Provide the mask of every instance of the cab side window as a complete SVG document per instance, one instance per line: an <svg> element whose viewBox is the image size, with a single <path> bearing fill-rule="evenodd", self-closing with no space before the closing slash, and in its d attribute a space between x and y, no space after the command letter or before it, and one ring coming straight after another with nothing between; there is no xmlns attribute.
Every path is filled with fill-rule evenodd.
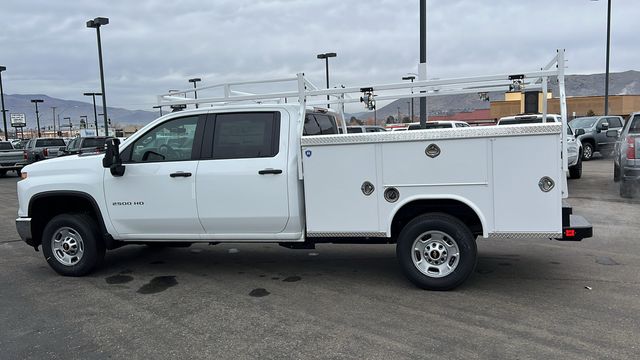
<svg viewBox="0 0 640 360"><path fill-rule="evenodd" d="M618 128L622 127L622 123L619 117L610 117L608 118L609 128Z"/></svg>
<svg viewBox="0 0 640 360"><path fill-rule="evenodd" d="M272 112L257 112L253 113L240 113L220 114L216 115L213 136L212 159L229 159L252 158L273 157L277 155L279 151L280 131L280 114Z"/></svg>
<svg viewBox="0 0 640 360"><path fill-rule="evenodd" d="M130 162L157 162L178 161L191 160L193 145L195 137L198 120L198 116L192 116L167 121L154 128L138 139L132 145L131 157Z"/></svg>

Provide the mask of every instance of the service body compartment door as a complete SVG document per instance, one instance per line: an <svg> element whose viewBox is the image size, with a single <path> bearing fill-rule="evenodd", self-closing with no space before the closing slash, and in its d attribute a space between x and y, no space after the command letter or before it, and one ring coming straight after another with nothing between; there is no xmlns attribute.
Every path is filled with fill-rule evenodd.
<svg viewBox="0 0 640 360"><path fill-rule="evenodd" d="M496 138L493 142L493 173L495 225L495 233L560 233L562 229L562 182L566 176L561 170L561 147L559 134L549 135L508 137ZM538 182L545 177L549 177L556 184L548 193L541 190Z"/></svg>
<svg viewBox="0 0 640 360"><path fill-rule="evenodd" d="M380 230L378 224L378 199L383 189L377 185L379 181L377 172L376 151L380 151L380 144L369 144L306 146L302 149L304 172L304 184L307 232L312 236L316 233L367 233L385 231L385 229ZM376 187L370 195L364 195L362 189L364 182L369 182Z"/></svg>

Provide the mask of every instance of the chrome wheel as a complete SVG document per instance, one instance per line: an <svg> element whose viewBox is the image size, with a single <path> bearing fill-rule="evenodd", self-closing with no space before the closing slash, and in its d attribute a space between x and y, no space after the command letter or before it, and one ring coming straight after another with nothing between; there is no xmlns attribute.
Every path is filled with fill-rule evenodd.
<svg viewBox="0 0 640 360"><path fill-rule="evenodd" d="M51 247L53 255L58 262L66 266L74 266L81 260L84 254L84 243L82 238L77 231L69 227L62 227L55 231L51 239Z"/></svg>
<svg viewBox="0 0 640 360"><path fill-rule="evenodd" d="M421 273L433 278L439 278L444 277L452 273L459 264L460 252L457 244L453 237L441 231L427 231L416 238L412 247L412 259L415 266Z"/></svg>
<svg viewBox="0 0 640 360"><path fill-rule="evenodd" d="M587 143L584 147L583 152L584 150L583 159L588 160L589 160L592 158L593 154L593 148L588 144Z"/></svg>

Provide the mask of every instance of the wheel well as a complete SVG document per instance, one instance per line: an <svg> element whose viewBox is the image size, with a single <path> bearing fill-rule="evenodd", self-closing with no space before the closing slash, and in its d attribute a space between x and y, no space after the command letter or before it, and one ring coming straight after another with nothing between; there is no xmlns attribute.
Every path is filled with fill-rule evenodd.
<svg viewBox="0 0 640 360"><path fill-rule="evenodd" d="M451 199L431 199L427 200L415 200L404 205L396 213L392 221L391 230L392 239L396 239L403 227L415 217L427 213L436 212L448 214L457 218L467 225L470 231L476 236L483 234L482 223L477 213L468 205L460 201Z"/></svg>
<svg viewBox="0 0 640 360"><path fill-rule="evenodd" d="M32 235L34 243L40 244L42 239L42 235L44 228L51 219L58 215L66 213L83 213L93 218L99 226L100 234L107 234L101 214L94 200L89 195L76 193L70 194L63 193L59 194L46 194L36 197L30 202L29 209L29 215L32 219L31 226Z"/></svg>
<svg viewBox="0 0 640 360"><path fill-rule="evenodd" d="M589 143L595 150L595 140L592 138L588 138L586 139L581 139L581 141L584 145L584 143Z"/></svg>

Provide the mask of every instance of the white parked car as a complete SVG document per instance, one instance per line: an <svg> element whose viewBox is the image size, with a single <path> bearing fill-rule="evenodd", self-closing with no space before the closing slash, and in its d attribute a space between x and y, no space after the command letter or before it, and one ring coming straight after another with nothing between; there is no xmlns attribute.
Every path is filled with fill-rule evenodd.
<svg viewBox="0 0 640 360"><path fill-rule="evenodd" d="M577 179L581 178L582 172L582 157L583 149L580 140L575 136L571 127L567 126L567 133L565 138L565 142L567 151L567 157L569 169L569 177L573 179ZM499 119L496 125L510 125L531 124L542 123L542 114L534 114L532 115L521 115L505 117ZM556 123L561 124L561 116L556 114L547 114L545 123Z"/></svg>

